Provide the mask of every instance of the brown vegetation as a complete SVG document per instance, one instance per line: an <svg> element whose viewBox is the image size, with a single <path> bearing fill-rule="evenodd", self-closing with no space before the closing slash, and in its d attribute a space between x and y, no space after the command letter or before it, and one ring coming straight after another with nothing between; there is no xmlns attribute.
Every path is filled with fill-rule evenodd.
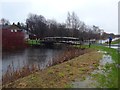
<svg viewBox="0 0 120 90"><path fill-rule="evenodd" d="M32 65L28 65L24 63L24 65L21 69L17 70L14 69L14 65L13 64L8 66L7 72L2 76L2 82L3 86L4 84L12 82L20 78L22 78L31 74L39 70L41 70L39 64L38 65L34 64ZM61 63L69 60L73 58L83 54L91 50L82 49L84 50L76 48L75 48L67 48L62 54L57 57L54 57L52 60L52 64L50 60L50 62L48 66L48 67L53 65Z"/></svg>
<svg viewBox="0 0 120 90"><path fill-rule="evenodd" d="M73 82L77 79L84 80L87 74L88 76L93 70L97 68L97 66L96 66L99 62L100 58L101 60L102 54L99 53L95 51L92 52L88 53L87 53L78 57L75 58L66 62L60 63L62 64L55 65L51 67L41 71L36 72L26 77L20 79L11 83L4 85L5 88L12 88L10 87L15 88L37 88L35 87L40 88L67 88L71 87L71 82Z"/></svg>

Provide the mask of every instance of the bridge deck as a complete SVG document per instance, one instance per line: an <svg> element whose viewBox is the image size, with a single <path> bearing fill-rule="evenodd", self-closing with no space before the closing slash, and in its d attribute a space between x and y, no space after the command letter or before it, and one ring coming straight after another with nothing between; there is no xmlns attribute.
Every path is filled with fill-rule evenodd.
<svg viewBox="0 0 120 90"><path fill-rule="evenodd" d="M68 37L47 37L43 39L42 42L43 43L47 44L50 43L50 44L55 43L60 43L73 44L81 44L80 40L78 39L80 38Z"/></svg>

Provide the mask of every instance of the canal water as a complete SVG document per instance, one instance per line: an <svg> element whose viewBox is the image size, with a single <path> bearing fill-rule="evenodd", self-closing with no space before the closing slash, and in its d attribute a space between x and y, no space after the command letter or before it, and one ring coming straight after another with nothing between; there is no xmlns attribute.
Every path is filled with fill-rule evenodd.
<svg viewBox="0 0 120 90"><path fill-rule="evenodd" d="M21 68L25 65L31 65L35 64L38 65L39 63L40 69L43 69L47 67L47 65L48 67L51 62L52 64L52 58L54 58L58 56L59 54L63 52L63 50L61 49L56 49L40 48L26 48L28 49L14 51L12 52L3 52L2 55L2 73L4 74L7 70L9 67L9 65L14 66L15 71L16 70Z"/></svg>

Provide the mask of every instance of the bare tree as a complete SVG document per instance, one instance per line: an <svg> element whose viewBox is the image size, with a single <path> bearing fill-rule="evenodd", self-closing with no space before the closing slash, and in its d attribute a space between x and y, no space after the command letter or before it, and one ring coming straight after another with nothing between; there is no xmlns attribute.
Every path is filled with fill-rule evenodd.
<svg viewBox="0 0 120 90"><path fill-rule="evenodd" d="M10 25L10 24L9 20L8 20L4 18L3 17L0 21L2 26L3 25Z"/></svg>
<svg viewBox="0 0 120 90"><path fill-rule="evenodd" d="M71 15L69 11L68 13L66 21L66 23L62 24L63 23L59 23L55 20L51 19L46 20L44 17L44 16L41 15L31 14L29 16L26 20L26 25L28 29L29 29L31 33L36 34L38 37L43 38L47 36L47 37L51 36L53 37L57 36L64 37L68 36L71 37L77 37L81 39L82 40L94 39L98 39L99 38L99 34L97 33L96 35L95 31L96 33L98 29L99 32L99 27L96 27L95 24L92 28L85 24L84 22L80 21L78 16L77 16L73 11Z"/></svg>
<svg viewBox="0 0 120 90"><path fill-rule="evenodd" d="M76 12L72 12L72 13L71 15L69 11L68 13L66 21L66 24L67 28L78 29L79 29L81 22L79 19L79 17L74 13Z"/></svg>
<svg viewBox="0 0 120 90"><path fill-rule="evenodd" d="M26 19L26 23L28 28L31 32L32 33L36 35L40 38L41 38L45 37L45 33L47 29L46 20L44 17L45 16L33 14L30 14L28 18Z"/></svg>
<svg viewBox="0 0 120 90"><path fill-rule="evenodd" d="M71 25L72 27L71 22L71 16L69 11L67 15L66 26L68 28L72 28Z"/></svg>
<svg viewBox="0 0 120 90"><path fill-rule="evenodd" d="M72 28L75 29L79 29L80 25L80 22L79 17L74 13L76 12L72 12L71 18Z"/></svg>

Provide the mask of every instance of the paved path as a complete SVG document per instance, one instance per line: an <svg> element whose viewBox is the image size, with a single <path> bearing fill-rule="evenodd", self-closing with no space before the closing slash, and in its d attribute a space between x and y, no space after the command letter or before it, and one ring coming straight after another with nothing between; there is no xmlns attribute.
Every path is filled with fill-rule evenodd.
<svg viewBox="0 0 120 90"><path fill-rule="evenodd" d="M112 44L110 48L112 48L117 49L120 53L120 44ZM106 47L109 47L107 44Z"/></svg>
<svg viewBox="0 0 120 90"><path fill-rule="evenodd" d="M111 48L117 49L120 53L120 43L118 44L111 44L111 45L110 49ZM104 47L109 47L109 45L97 44L94 45L106 46Z"/></svg>

